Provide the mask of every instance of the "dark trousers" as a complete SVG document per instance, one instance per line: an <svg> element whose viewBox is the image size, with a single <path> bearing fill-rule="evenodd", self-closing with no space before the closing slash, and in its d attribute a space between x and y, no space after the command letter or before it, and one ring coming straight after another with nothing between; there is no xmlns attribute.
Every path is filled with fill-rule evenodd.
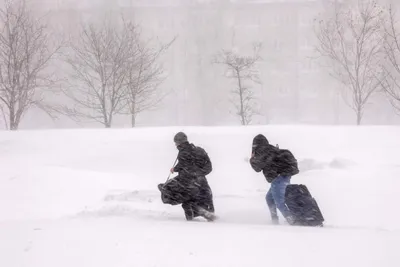
<svg viewBox="0 0 400 267"><path fill-rule="evenodd" d="M207 179L203 176L197 178L195 184L198 188L197 194L192 196L189 200L182 203L182 207L185 213L186 220L190 220L194 218L202 215L201 210L203 209L209 212L215 213L213 201L213 196L212 191L208 183Z"/></svg>

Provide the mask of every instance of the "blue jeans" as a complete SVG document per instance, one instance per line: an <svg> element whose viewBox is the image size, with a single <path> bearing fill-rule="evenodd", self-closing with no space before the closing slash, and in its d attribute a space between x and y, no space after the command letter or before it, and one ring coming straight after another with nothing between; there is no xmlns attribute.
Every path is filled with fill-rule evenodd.
<svg viewBox="0 0 400 267"><path fill-rule="evenodd" d="M273 180L270 188L266 195L266 201L268 206L271 213L272 220L277 220L278 218L277 209L278 209L286 219L289 215L290 217L290 212L288 208L285 203L285 192L286 188L290 183L291 177L289 176L279 176Z"/></svg>

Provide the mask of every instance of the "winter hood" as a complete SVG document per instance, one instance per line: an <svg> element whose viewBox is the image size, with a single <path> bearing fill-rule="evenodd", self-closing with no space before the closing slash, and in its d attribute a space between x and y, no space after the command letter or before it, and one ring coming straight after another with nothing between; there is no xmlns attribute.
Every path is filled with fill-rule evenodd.
<svg viewBox="0 0 400 267"><path fill-rule="evenodd" d="M262 146L266 146L270 144L269 143L267 139L264 135L260 134L258 134L258 135L254 137L252 145L253 149L254 148Z"/></svg>

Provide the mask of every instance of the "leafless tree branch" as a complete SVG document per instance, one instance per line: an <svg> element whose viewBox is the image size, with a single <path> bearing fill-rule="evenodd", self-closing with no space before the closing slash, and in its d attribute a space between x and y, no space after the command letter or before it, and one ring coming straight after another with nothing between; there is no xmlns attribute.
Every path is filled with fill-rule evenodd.
<svg viewBox="0 0 400 267"><path fill-rule="evenodd" d="M389 5L386 11L387 15L387 19L383 21L383 35L384 43L383 48L384 50L385 60L382 64L383 75L380 76L380 82L383 89L386 94L389 98L390 102L397 112L400 112L400 37L399 24L397 16L397 13L392 5Z"/></svg>
<svg viewBox="0 0 400 267"><path fill-rule="evenodd" d="M126 107L126 96L125 92L128 63L130 59L130 38L126 31L118 25L113 23L110 19L106 18L101 24L90 23L86 25L82 25L78 40L70 40L71 55L66 57L66 61L73 70L67 85L63 89L64 94L74 103L74 107L66 106L62 107L62 112L78 122L84 119L101 123L107 128L112 127L113 116L121 112Z"/></svg>
<svg viewBox="0 0 400 267"><path fill-rule="evenodd" d="M161 54L168 49L175 39L155 50L148 41L143 41L139 26L132 22L128 21L121 15L118 22L112 23L110 18L104 20L101 25L90 23L82 26L80 37L76 40L71 40L71 55L66 57L66 61L73 71L67 84L62 91L73 102L74 106L63 106L62 113L77 121L87 120L101 123L107 128L111 127L113 118L117 114L130 114L133 128L136 122L136 116L141 112L156 107L164 97L158 86L165 80L163 67L157 62Z"/></svg>
<svg viewBox="0 0 400 267"><path fill-rule="evenodd" d="M380 64L382 52L382 37L380 33L381 27L380 21L382 13L382 10L375 1L370 0L363 1L359 0L356 5L344 5L337 2L333 3L332 10L334 11L332 16L318 21L316 32L318 42L316 49L321 58L326 59L331 68L331 75L344 84L351 96L350 101L346 101L349 106L355 111L357 118L357 125L361 124L362 119L365 107L370 97L378 88L380 84L376 74L380 72Z"/></svg>
<svg viewBox="0 0 400 267"><path fill-rule="evenodd" d="M255 65L261 60L260 51L263 46L259 43L253 44L253 54L250 56L243 56L229 50L224 50L224 49L215 55L212 61L215 64L220 64L224 65L229 73L226 77L236 79L237 87L232 92L232 94L237 96L237 100L233 102L240 120L242 125L247 125L251 124L253 115L257 114L257 111L254 107L254 94L251 87L245 84L249 81L259 84L261 83L259 75Z"/></svg>
<svg viewBox="0 0 400 267"><path fill-rule="evenodd" d="M140 27L131 22L124 22L124 27L131 39L130 59L127 64L127 91L126 104L128 108L124 113L128 113L131 117L131 126L135 128L137 115L142 112L147 110L151 110L158 107L158 106L167 95L169 93L160 91L160 86L165 80L163 65L159 61L161 55L173 44L176 39L176 37L166 44L161 44L160 47L156 48L152 46L150 40L144 41L141 35Z"/></svg>
<svg viewBox="0 0 400 267"><path fill-rule="evenodd" d="M32 17L32 11L28 10L25 0L12 1L10 0L4 0L4 5L0 10L0 103L3 115L8 117L8 128L12 130L17 130L22 119L25 114L30 108L35 107L39 108L47 112L53 119L55 115L49 107L52 106L45 102L44 94L45 90L53 87L56 81L55 77L50 73L48 69L50 62L61 49L61 45L53 46L50 42L50 36L44 23L40 19Z"/></svg>

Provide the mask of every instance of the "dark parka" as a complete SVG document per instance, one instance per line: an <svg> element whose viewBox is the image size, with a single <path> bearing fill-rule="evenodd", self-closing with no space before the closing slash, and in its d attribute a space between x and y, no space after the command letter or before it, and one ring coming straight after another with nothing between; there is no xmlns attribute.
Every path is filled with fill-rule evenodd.
<svg viewBox="0 0 400 267"><path fill-rule="evenodd" d="M179 163L174 167L174 172L178 172L180 176L189 179L196 177L201 177L211 173L212 169L212 164L208 156L203 149L197 150L194 145L186 141L178 145L177 147L179 151L177 158ZM201 158L205 158L205 163L198 162ZM204 154L200 155L197 153L201 153L204 152ZM197 166L205 166L202 168Z"/></svg>
<svg viewBox="0 0 400 267"><path fill-rule="evenodd" d="M285 176L293 176L299 173L297 165L297 161L293 155L289 150L279 148L269 144L267 139L264 135L260 134L253 138L252 151L252 156L250 160L251 167L257 172L263 171L263 173L267 181L270 183L277 177L280 175Z"/></svg>
<svg viewBox="0 0 400 267"><path fill-rule="evenodd" d="M212 164L209 157L206 152L202 149L197 148L186 140L183 140L177 144L177 149L179 150L177 158L178 162L176 166L173 169L174 172L178 172L178 176L161 185L164 192L168 194L170 199L168 203L176 205L177 204L184 203L189 201L212 202L212 195L211 190L205 177L207 175L212 171ZM206 161L201 164L198 161L202 159ZM197 153L202 153L202 155L197 155ZM203 168L197 167L199 166L203 166Z"/></svg>

